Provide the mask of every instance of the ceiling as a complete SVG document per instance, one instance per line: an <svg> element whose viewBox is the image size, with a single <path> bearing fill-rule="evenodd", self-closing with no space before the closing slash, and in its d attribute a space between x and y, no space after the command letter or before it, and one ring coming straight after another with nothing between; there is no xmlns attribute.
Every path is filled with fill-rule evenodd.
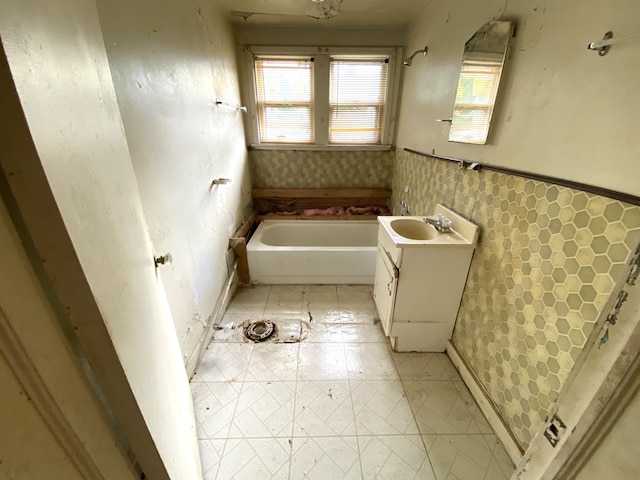
<svg viewBox="0 0 640 480"><path fill-rule="evenodd" d="M314 19L310 16L323 16L321 4L315 3L311 0L218 0L219 5L229 14L233 22L247 26L254 25L263 26L268 25L318 27L328 28L333 27L368 27L407 26L432 0L324 0L324 2L333 2L339 13L331 18Z"/></svg>

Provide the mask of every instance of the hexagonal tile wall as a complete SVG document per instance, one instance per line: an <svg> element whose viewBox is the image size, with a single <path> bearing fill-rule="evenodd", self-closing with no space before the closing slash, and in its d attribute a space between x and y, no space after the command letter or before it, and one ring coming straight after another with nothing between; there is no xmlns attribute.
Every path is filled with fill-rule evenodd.
<svg viewBox="0 0 640 480"><path fill-rule="evenodd" d="M391 183L394 153L390 151L343 151L273 150L251 150L249 157L254 188L389 188Z"/></svg>
<svg viewBox="0 0 640 480"><path fill-rule="evenodd" d="M473 220L481 229L480 239L470 269L452 341L476 374L521 445L525 448L537 432L584 347L595 323L614 290L630 254L637 248L640 237L640 207L582 191L487 170L478 172L457 169L456 164L400 150L396 151L396 165L393 185L394 205L402 199L412 207L412 214L426 214L436 203L451 204L454 210Z"/></svg>

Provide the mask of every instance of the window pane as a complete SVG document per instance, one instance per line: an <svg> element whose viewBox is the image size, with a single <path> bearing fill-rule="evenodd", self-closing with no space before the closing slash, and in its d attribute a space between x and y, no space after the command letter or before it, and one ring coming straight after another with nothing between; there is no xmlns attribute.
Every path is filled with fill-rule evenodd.
<svg viewBox="0 0 640 480"><path fill-rule="evenodd" d="M311 129L312 121L312 113L310 108L306 107L282 106L284 107L272 106L264 106L258 110L261 121L261 141L268 143L311 143L313 138Z"/></svg>
<svg viewBox="0 0 640 480"><path fill-rule="evenodd" d="M381 144L381 134L387 88L388 64L385 59L369 60L343 60L332 57L330 73L330 111L329 142L335 144Z"/></svg>
<svg viewBox="0 0 640 480"><path fill-rule="evenodd" d="M258 123L261 142L272 143L313 143L314 138L313 131L312 72L313 64L309 58L256 58L255 65L258 114Z"/></svg>
<svg viewBox="0 0 640 480"><path fill-rule="evenodd" d="M486 139L488 126L492 113L493 105L497 92L501 70L501 62L494 62L464 61L461 70L454 111L453 121L451 127L449 141L464 141L474 143L483 143Z"/></svg>

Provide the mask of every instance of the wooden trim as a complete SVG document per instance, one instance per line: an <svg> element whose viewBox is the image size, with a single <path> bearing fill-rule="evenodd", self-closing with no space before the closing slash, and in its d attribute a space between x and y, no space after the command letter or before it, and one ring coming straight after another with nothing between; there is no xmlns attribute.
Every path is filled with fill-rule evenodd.
<svg viewBox="0 0 640 480"><path fill-rule="evenodd" d="M634 205L640 206L640 197L629 194L608 189L569 180L512 169L501 167L482 164L478 164L478 169L488 170L518 176L524 178L553 184L583 191L593 194L603 196ZM422 156L450 162L459 163L462 169L474 163L466 160L432 154L428 154L404 147L404 151Z"/></svg>
<svg viewBox="0 0 640 480"><path fill-rule="evenodd" d="M29 356L24 346L12 328L10 323L4 312L0 306L0 353L6 360L25 392L28 398L33 404L52 434L82 477L89 479L105 479L84 446L82 441L64 415Z"/></svg>
<svg viewBox="0 0 640 480"><path fill-rule="evenodd" d="M245 237L246 236L256 220L257 213L254 209L251 213L247 219L237 230L232 237L233 238Z"/></svg>
<svg viewBox="0 0 640 480"><path fill-rule="evenodd" d="M387 206L392 193L391 189L377 188L298 188L294 189L278 188L254 188L252 192L255 207L262 218L263 215L270 214L269 218L276 216L280 218L288 215L277 215L281 212L292 211L299 213L294 217L301 219L315 219L319 216L304 216L304 209L320 209L334 207L382 207L383 211L387 212ZM355 215L345 212L340 215L330 215L329 218L346 220L359 219L376 219L374 214Z"/></svg>
<svg viewBox="0 0 640 480"><path fill-rule="evenodd" d="M232 249L237 260L237 269L239 280L245 284L250 284L250 276L246 246L246 237L255 222L257 217L257 211L252 211L247 220L243 223L229 240L229 247Z"/></svg>
<svg viewBox="0 0 640 480"><path fill-rule="evenodd" d="M237 259L238 264L237 268L240 281L245 284L250 284L251 281L250 276L248 261L247 251L246 246L246 237L239 237L230 239L230 245L233 250L235 255Z"/></svg>
<svg viewBox="0 0 640 480"><path fill-rule="evenodd" d="M602 411L598 414L589 430L572 452L566 462L559 470L556 478L575 478L582 469L587 465L589 460L600 446L602 442L619 420L625 410L640 390L640 355L637 351L631 365L622 377L620 384L616 386L611 396L604 404ZM599 390L605 397L610 386L608 385Z"/></svg>
<svg viewBox="0 0 640 480"><path fill-rule="evenodd" d="M468 388L496 435L503 445L513 463L517 466L520 462L524 453L523 450L516 440L492 401L481 385L474 373L460 354L453 343L450 340L447 345L446 352Z"/></svg>

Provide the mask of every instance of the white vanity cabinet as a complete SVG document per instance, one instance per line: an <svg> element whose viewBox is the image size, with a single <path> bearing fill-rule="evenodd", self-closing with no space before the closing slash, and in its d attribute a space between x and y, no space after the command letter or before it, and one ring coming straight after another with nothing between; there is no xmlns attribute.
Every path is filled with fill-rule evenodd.
<svg viewBox="0 0 640 480"><path fill-rule="evenodd" d="M441 213L453 221L453 232L429 234L429 239L411 239L399 236L394 228L394 220L399 219L405 224L411 220L422 221L422 217L379 217L378 249L374 289L374 299L385 333L389 337L393 350L398 351L443 352L452 334L478 233L477 226L439 204L435 213ZM461 228L468 225L470 229Z"/></svg>

